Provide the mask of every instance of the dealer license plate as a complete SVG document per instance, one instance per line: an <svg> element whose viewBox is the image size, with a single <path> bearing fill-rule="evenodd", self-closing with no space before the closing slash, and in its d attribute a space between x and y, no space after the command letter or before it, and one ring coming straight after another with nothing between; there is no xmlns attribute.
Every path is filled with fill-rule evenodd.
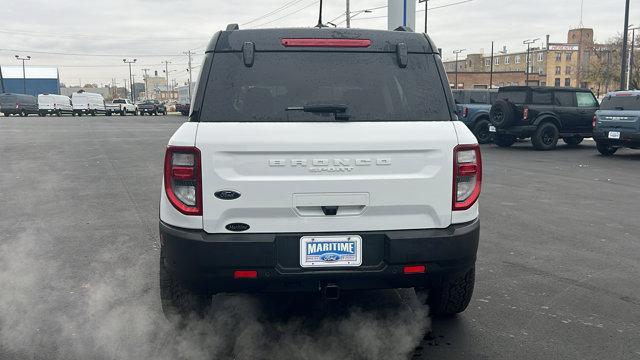
<svg viewBox="0 0 640 360"><path fill-rule="evenodd" d="M608 138L613 139L620 139L620 132L616 131L609 131L608 136Z"/></svg>
<svg viewBox="0 0 640 360"><path fill-rule="evenodd" d="M357 235L338 235L334 236L305 236L300 239L300 264L302 268L323 267L356 267L362 265L362 238Z"/></svg>

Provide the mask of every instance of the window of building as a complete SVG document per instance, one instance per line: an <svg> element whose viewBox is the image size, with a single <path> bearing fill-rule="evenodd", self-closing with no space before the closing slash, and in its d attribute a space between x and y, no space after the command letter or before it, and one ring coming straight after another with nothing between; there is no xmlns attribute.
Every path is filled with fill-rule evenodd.
<svg viewBox="0 0 640 360"><path fill-rule="evenodd" d="M570 87L571 85L571 78L565 78L565 81L564 86L566 87Z"/></svg>
<svg viewBox="0 0 640 360"><path fill-rule="evenodd" d="M542 62L544 59L544 53L540 52L539 54L538 52L538 62Z"/></svg>
<svg viewBox="0 0 640 360"><path fill-rule="evenodd" d="M555 73L556 75L560 75L561 73L561 68L560 66L556 66L555 69Z"/></svg>
<svg viewBox="0 0 640 360"><path fill-rule="evenodd" d="M565 73L567 75L571 75L572 71L572 67L570 66L566 66Z"/></svg>
<svg viewBox="0 0 640 360"><path fill-rule="evenodd" d="M562 53L560 52L556 52L556 59L555 57L556 62L560 62L562 59Z"/></svg>
<svg viewBox="0 0 640 360"><path fill-rule="evenodd" d="M515 62L516 64L520 64L521 60L521 56L520 55L516 55L515 58Z"/></svg>
<svg viewBox="0 0 640 360"><path fill-rule="evenodd" d="M554 86L556 87L560 87L561 81L561 79L559 78L555 78L555 82Z"/></svg>
<svg viewBox="0 0 640 360"><path fill-rule="evenodd" d="M491 64L491 60L490 58L486 58L485 61L485 66L489 67Z"/></svg>
<svg viewBox="0 0 640 360"><path fill-rule="evenodd" d="M504 64L506 65L510 64L510 57L508 56L507 55L504 59Z"/></svg>
<svg viewBox="0 0 640 360"><path fill-rule="evenodd" d="M500 63L500 59L499 57L495 57L494 62L495 65L499 65Z"/></svg>
<svg viewBox="0 0 640 360"><path fill-rule="evenodd" d="M567 61L571 61L572 59L572 54L571 52L567 52L565 55L565 60Z"/></svg>

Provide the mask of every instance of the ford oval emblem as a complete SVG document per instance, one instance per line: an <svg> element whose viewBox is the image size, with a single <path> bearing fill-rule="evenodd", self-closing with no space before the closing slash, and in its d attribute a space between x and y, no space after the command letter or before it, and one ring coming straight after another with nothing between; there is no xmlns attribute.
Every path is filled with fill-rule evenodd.
<svg viewBox="0 0 640 360"><path fill-rule="evenodd" d="M214 193L214 196L219 199L226 200L233 200L238 198L242 195L241 194L235 191L229 190L222 190Z"/></svg>
<svg viewBox="0 0 640 360"><path fill-rule="evenodd" d="M230 223L232 224L227 224L225 227L227 230L236 232L240 232L248 230L251 227L247 224L243 223Z"/></svg>
<svg viewBox="0 0 640 360"><path fill-rule="evenodd" d="M341 257L339 254L335 253L325 253L326 254L322 254L320 257L321 260L327 262L333 262L337 261L341 259Z"/></svg>

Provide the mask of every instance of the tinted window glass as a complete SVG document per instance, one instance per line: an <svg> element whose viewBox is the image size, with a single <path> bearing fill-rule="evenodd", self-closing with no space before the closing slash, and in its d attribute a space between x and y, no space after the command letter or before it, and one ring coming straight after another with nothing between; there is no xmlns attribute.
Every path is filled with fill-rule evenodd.
<svg viewBox="0 0 640 360"><path fill-rule="evenodd" d="M454 89L453 93L454 101L459 104L463 104L466 103L465 96L465 92L463 91L455 91Z"/></svg>
<svg viewBox="0 0 640 360"><path fill-rule="evenodd" d="M296 110L287 111L288 108L310 105L345 105L351 121L451 120L446 94L440 79L434 55L409 54L407 68L398 67L396 53L345 53L337 52L325 53L303 52L257 52L253 67L246 67L241 53L216 53L212 61L212 67L204 93L200 114L200 121L240 122L247 121L334 121L334 114L305 112Z"/></svg>
<svg viewBox="0 0 640 360"><path fill-rule="evenodd" d="M540 91L534 90L532 93L532 104L546 105L550 105L553 104L553 95L551 91Z"/></svg>
<svg viewBox="0 0 640 360"><path fill-rule="evenodd" d="M121 104L126 103L126 101L121 99L120 99L113 100L113 103L116 104Z"/></svg>
<svg viewBox="0 0 640 360"><path fill-rule="evenodd" d="M590 93L584 92L578 92L577 94L576 92L578 108L579 107L597 107L598 105L597 101L594 96Z"/></svg>
<svg viewBox="0 0 640 360"><path fill-rule="evenodd" d="M574 101L575 97L575 92L557 91L555 93L555 105L567 107L572 107L576 106Z"/></svg>
<svg viewBox="0 0 640 360"><path fill-rule="evenodd" d="M516 104L524 104L526 101L526 91L500 91L498 94L498 99L504 99Z"/></svg>
<svg viewBox="0 0 640 360"><path fill-rule="evenodd" d="M15 105L17 101L17 99L15 95L0 95L0 104L8 104Z"/></svg>
<svg viewBox="0 0 640 360"><path fill-rule="evenodd" d="M498 94L497 92L493 91L494 92L490 92L490 103L492 104L496 101Z"/></svg>
<svg viewBox="0 0 640 360"><path fill-rule="evenodd" d="M601 110L640 110L640 96L620 96L610 97L608 96L604 98L600 107Z"/></svg>
<svg viewBox="0 0 640 360"><path fill-rule="evenodd" d="M490 103L489 92L481 91L475 91L470 93L470 103L474 104L488 104Z"/></svg>

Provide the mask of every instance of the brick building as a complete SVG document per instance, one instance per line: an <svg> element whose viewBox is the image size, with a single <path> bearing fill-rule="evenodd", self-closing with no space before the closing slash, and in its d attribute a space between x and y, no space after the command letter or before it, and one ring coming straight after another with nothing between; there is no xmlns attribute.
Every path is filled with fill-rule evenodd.
<svg viewBox="0 0 640 360"><path fill-rule="evenodd" d="M572 87L580 86L586 88L590 85L585 80L588 69L590 54L595 45L593 39L593 29L580 28L569 30L566 43L550 43L548 37L545 45L541 47L531 47L528 62L526 50L520 52L510 53L503 49L492 56L481 53L468 54L465 59L461 59L457 62L458 72L458 88L485 88L512 85L525 85L526 80L527 64L529 68L529 85ZM445 61L444 65L452 87L455 87L455 77L456 61ZM491 73L493 62L493 76Z"/></svg>

